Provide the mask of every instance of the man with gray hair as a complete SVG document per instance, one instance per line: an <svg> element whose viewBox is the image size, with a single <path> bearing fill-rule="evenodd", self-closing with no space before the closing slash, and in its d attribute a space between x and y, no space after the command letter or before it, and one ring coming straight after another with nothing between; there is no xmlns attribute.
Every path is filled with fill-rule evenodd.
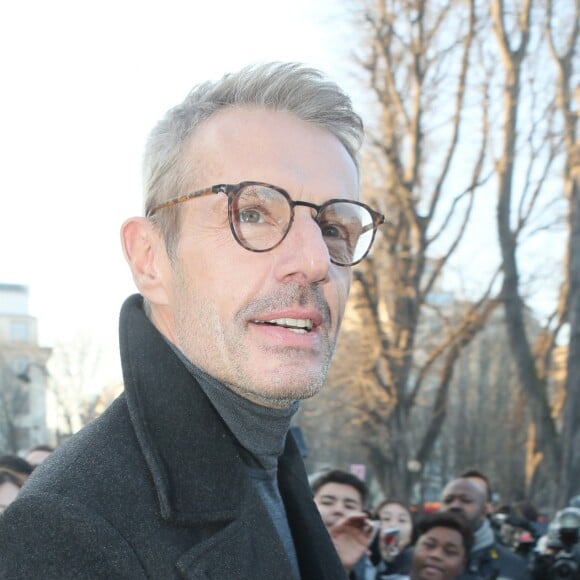
<svg viewBox="0 0 580 580"><path fill-rule="evenodd" d="M367 255L383 216L359 201L359 180L356 156L362 137L362 122L352 109L350 99L317 71L300 65L276 63L250 67L197 87L157 125L150 135L144 158L145 216L128 219L122 227L123 250L139 292L124 303L120 318L120 344L125 391L102 416L58 449L38 468L20 496L0 519L0 577L13 579L136 579L147 578L324 580L343 578L345 574L312 498L302 460L288 427L300 400L315 395L324 382L338 336L351 281L351 267Z"/></svg>

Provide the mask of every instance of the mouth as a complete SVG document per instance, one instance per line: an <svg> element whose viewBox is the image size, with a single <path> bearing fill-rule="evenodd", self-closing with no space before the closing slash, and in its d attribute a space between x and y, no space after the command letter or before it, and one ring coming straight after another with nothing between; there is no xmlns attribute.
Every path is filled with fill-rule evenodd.
<svg viewBox="0 0 580 580"><path fill-rule="evenodd" d="M313 320L309 318L297 319L299 318L275 318L277 319L265 320L252 320L251 322L255 324L261 325L274 326L286 329L297 334L306 334L312 331L315 325Z"/></svg>
<svg viewBox="0 0 580 580"><path fill-rule="evenodd" d="M436 576L434 577L442 576L443 574L443 570L438 566L432 565L434 564L430 564L423 567L422 571L426 576L431 577Z"/></svg>

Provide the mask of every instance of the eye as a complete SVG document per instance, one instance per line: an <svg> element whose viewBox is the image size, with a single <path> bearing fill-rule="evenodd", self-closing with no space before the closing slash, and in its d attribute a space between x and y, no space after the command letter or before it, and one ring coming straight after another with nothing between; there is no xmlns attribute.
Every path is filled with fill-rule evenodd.
<svg viewBox="0 0 580 580"><path fill-rule="evenodd" d="M321 224L321 230L324 237L337 239L344 240L348 240L349 236L348 232L344 226L337 224L327 223L329 224Z"/></svg>
<svg viewBox="0 0 580 580"><path fill-rule="evenodd" d="M239 211L239 219L240 223L258 224L264 222L264 217L263 213L260 209L254 208L245 208Z"/></svg>

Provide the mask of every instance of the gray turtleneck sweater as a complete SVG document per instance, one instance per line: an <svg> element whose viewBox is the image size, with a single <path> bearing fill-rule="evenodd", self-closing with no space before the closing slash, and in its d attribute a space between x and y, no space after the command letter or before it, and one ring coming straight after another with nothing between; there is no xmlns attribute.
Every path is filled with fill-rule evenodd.
<svg viewBox="0 0 580 580"><path fill-rule="evenodd" d="M278 459L282 455L291 420L298 409L298 402L292 403L288 408L280 409L264 407L243 398L191 363L177 347L170 342L168 343L196 380L224 422L236 438L242 449L242 457L248 474L255 484L253 488L263 507L263 513L247 513L249 531L259 525L262 517L270 518L278 533L297 580L300 576L298 561L283 502L279 490L277 478Z"/></svg>

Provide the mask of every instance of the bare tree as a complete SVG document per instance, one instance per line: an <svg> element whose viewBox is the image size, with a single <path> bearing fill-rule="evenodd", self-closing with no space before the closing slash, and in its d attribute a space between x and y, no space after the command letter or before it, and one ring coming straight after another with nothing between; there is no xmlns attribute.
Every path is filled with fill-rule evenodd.
<svg viewBox="0 0 580 580"><path fill-rule="evenodd" d="M567 298L566 310L570 333L567 361L567 374L565 389L565 402L562 432L562 449L561 482L558 504L564 506L573 495L580 493L580 144L578 140L578 107L580 107L580 85L574 86L578 79L578 71L573 71L574 59L577 55L580 20L580 3L576 1L574 11L568 15L570 26L567 32L562 20L564 15L555 13L553 0L548 0L545 20L548 47L556 68L556 104L562 120L565 162L563 171L564 189L568 205L568 243L566 261L566 277L564 281L562 295Z"/></svg>
<svg viewBox="0 0 580 580"><path fill-rule="evenodd" d="M49 365L50 371L49 390L54 398L56 405L56 418L59 439L65 439L76 432L95 416L93 407L98 404L102 385L98 383L98 371L102 356L102 349L87 335L79 334L72 340L56 344Z"/></svg>
<svg viewBox="0 0 580 580"><path fill-rule="evenodd" d="M10 453L17 453L20 449L18 433L19 427L19 418L27 411L26 407L28 402L28 386L26 382L20 379L4 358L0 352L0 436L1 448Z"/></svg>
<svg viewBox="0 0 580 580"><path fill-rule="evenodd" d="M372 147L380 177L370 193L384 208L390 220L371 260L357 271L354 279L362 285L381 345L374 369L377 388L391 396L391 406L375 410L373 419L387 425L389 445L388 454L381 448L373 449L374 465L388 463L386 488L402 496L410 491L415 473L407 468L411 459L421 467L428 461L447 415L448 393L457 360L498 303L493 296L495 273L490 270L479 297L466 304L437 304L443 274L463 242L476 202L476 195L488 178L484 173L489 124L485 74L479 78L472 73L476 56L478 23L475 2L457 3L400 2L394 0L377 0L365 16L371 38L369 55L362 61L379 105L379 123L373 132ZM428 402L430 409L421 413L423 428L410 420L413 409ZM422 326L432 329L430 333L421 331Z"/></svg>
<svg viewBox="0 0 580 580"><path fill-rule="evenodd" d="M550 62L544 29L545 6L528 0L506 6L501 0L475 1L376 0L362 4L364 45L359 63L367 76L375 101L370 124L370 143L363 166L365 196L383 209L388 218L370 259L356 268L349 311L356 314L348 324L329 378L329 408L342 413L341 431L364 441L370 465L385 491L404 496L411 490L415 476L407 467L425 466L432 457L449 411L449 394L456 366L498 305L503 302L507 330L521 392L518 407L510 397L511 426L530 438L525 468L529 484L537 489L542 481L533 475L539 465L560 466L561 442L547 392L553 352L566 319L568 291L563 287L557 304L543 327L539 329L522 293L534 291L524 284L537 273L527 266L524 278L518 266L519 251L536 235L547 235L558 221L558 183L553 171L561 157L563 138L558 123L557 95L551 88ZM472 234L487 216L489 232L493 227L493 215L484 213L495 190L498 194L496 224L501 247L477 269L466 262L466 245L482 242ZM462 301L445 282L459 269L471 290ZM573 27L568 49L558 44L561 64L570 67L577 33ZM522 399L530 405L530 416L520 412ZM474 380L466 389L484 388ZM357 340L366 345L361 354L355 344ZM495 239L487 238L482 243L493 247ZM513 473L506 465L505 480ZM514 480L525 481L523 472ZM494 463L482 456L485 465ZM314 415L309 402L306 411Z"/></svg>
<svg viewBox="0 0 580 580"><path fill-rule="evenodd" d="M563 466L563 444L569 454L576 427L572 427L575 420L569 405L563 438L559 432L550 403L547 388L553 353L560 331L568 319L569 293L570 288L567 277L563 281L558 302L543 331L535 342L531 339L525 325L525 303L522 297L521 265L518 260L525 234L538 229L538 215L545 215L548 204L553 202L554 196L550 197L551 188L547 188L553 166L561 159L563 136L569 153L573 152L575 124L570 108L568 85L573 77L572 62L578 39L578 2L573 12L572 27L561 56L557 51L551 26L553 16L551 1L547 5L547 11L542 14L540 3L526 0L519 6L511 4L507 8L503 0L493 0L491 7L494 34L501 57L502 136L495 164L498 188L497 225L501 249L503 278L502 295L511 350L515 360L519 381L525 392L535 426L530 432L534 452L530 454L539 458L533 464L552 476L541 478L542 473L537 470L532 479L530 493L534 494L534 487L551 485L549 502L555 506L558 491L553 485L555 473L560 473ZM558 69L558 91L550 90L554 76L546 69L549 59L537 60L538 53L545 54L545 37L539 33L547 29L548 45ZM575 210L570 211L570 238L568 256L568 275L573 276L577 267L571 259L577 251L578 240L574 240ZM565 162L568 193L571 205L575 198L570 159ZM568 383L570 401L578 403L578 385ZM517 179L521 166L525 168L522 179ZM562 483L568 492L568 474ZM542 27L542 18L548 24ZM567 122L561 122L562 113ZM562 27L557 34L561 39Z"/></svg>

